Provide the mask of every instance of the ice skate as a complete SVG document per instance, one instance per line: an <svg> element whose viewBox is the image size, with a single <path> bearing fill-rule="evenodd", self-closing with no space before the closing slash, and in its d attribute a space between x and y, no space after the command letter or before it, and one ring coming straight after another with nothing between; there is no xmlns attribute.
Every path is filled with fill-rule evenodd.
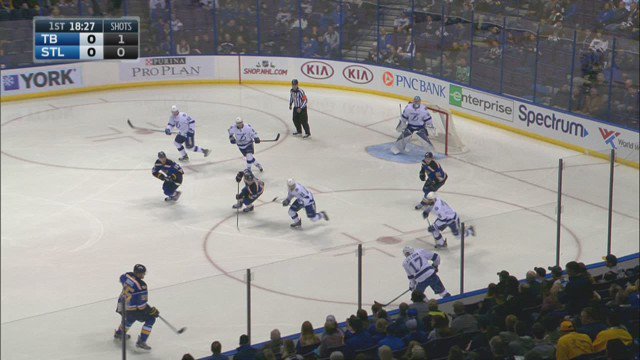
<svg viewBox="0 0 640 360"><path fill-rule="evenodd" d="M242 202L239 202L235 204L231 207L234 209L239 209L243 206Z"/></svg>
<svg viewBox="0 0 640 360"><path fill-rule="evenodd" d="M307 134L303 136L303 139L308 139L312 136L309 134Z"/></svg>
<svg viewBox="0 0 640 360"><path fill-rule="evenodd" d="M179 158L178 160L182 162L188 162L189 160L189 159L188 155L186 155L184 156Z"/></svg>
<svg viewBox="0 0 640 360"><path fill-rule="evenodd" d="M114 333L114 339L117 340L121 340L123 336L123 335L122 331L116 330ZM130 334L124 334L126 335L126 339L129 340L131 338Z"/></svg>
<svg viewBox="0 0 640 360"><path fill-rule="evenodd" d="M264 171L263 168L260 164L256 164L255 166L257 167L260 172L263 172Z"/></svg>
<svg viewBox="0 0 640 360"><path fill-rule="evenodd" d="M418 204L414 207L415 210L419 210L423 208L424 206L424 205L422 202Z"/></svg>
<svg viewBox="0 0 640 360"><path fill-rule="evenodd" d="M446 238L443 243L439 244L440 243L436 243L435 246L436 249L441 248L446 248L448 246Z"/></svg>
<svg viewBox="0 0 640 360"><path fill-rule="evenodd" d="M252 205L245 207L243 210L244 213L246 213L250 212L254 210L254 206Z"/></svg>
<svg viewBox="0 0 640 360"><path fill-rule="evenodd" d="M291 224L290 223L290 227L294 229L301 228L301 219L298 219L297 221Z"/></svg>
<svg viewBox="0 0 640 360"><path fill-rule="evenodd" d="M327 220L328 222L329 218L326 212L325 211L321 211L320 213L326 222Z"/></svg>
<svg viewBox="0 0 640 360"><path fill-rule="evenodd" d="M475 229L473 225L471 225L465 229L465 235L466 237L471 236L476 236L476 234Z"/></svg>
<svg viewBox="0 0 640 360"><path fill-rule="evenodd" d="M140 337L138 337L138 339L136 343L136 347L139 348L146 350L151 350L151 348L150 346L146 344L146 342L141 341Z"/></svg>
<svg viewBox="0 0 640 360"><path fill-rule="evenodd" d="M208 157L211 152L211 150L209 149L203 149L204 157Z"/></svg>

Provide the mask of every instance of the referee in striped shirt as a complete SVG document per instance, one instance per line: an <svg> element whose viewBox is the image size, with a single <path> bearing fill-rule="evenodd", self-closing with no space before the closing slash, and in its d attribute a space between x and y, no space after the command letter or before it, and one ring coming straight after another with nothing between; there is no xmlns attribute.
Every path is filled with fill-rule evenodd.
<svg viewBox="0 0 640 360"><path fill-rule="evenodd" d="M296 136L302 134L302 128L304 128L305 134L303 138L308 138L311 136L308 122L307 107L307 98L303 90L298 87L298 79L293 79L291 83L292 84L292 88L290 92L289 110L293 109L293 122L296 129L293 135Z"/></svg>

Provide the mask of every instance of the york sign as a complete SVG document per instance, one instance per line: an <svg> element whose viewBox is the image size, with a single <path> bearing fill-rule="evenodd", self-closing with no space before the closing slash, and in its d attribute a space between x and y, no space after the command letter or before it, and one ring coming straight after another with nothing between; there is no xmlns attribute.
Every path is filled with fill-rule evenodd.
<svg viewBox="0 0 640 360"><path fill-rule="evenodd" d="M301 72L306 76L310 78L319 80L326 79L332 77L334 73L334 69L327 63L320 61L311 61L304 63L301 67Z"/></svg>

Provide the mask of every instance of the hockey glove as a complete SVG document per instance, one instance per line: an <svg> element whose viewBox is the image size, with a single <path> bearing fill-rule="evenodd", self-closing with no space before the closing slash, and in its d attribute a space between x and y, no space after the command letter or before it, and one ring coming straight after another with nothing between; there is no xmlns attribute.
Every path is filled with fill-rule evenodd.
<svg viewBox="0 0 640 360"><path fill-rule="evenodd" d="M239 194L236 194L235 198L237 199L235 200L239 200L243 199L243 196L240 192Z"/></svg>
<svg viewBox="0 0 640 360"><path fill-rule="evenodd" d="M426 211L423 211L422 214L423 219L427 219L429 215L430 214Z"/></svg>
<svg viewBox="0 0 640 360"><path fill-rule="evenodd" d="M429 231L427 232L433 233L435 231L435 227L433 225L429 225L427 230Z"/></svg>
<svg viewBox="0 0 640 360"><path fill-rule="evenodd" d="M239 174L237 174L235 179L237 183L240 183L243 178L244 174L241 170L240 172L237 173Z"/></svg>
<svg viewBox="0 0 640 360"><path fill-rule="evenodd" d="M161 180L161 181L165 181L166 177L164 174L160 173L158 173L157 176L157 178Z"/></svg>
<svg viewBox="0 0 640 360"><path fill-rule="evenodd" d="M159 315L159 310L156 309L158 308L148 306L146 307L147 311L147 314L155 318L157 318Z"/></svg>
<svg viewBox="0 0 640 360"><path fill-rule="evenodd" d="M171 129L167 128L165 130L165 134L167 135L171 135Z"/></svg>
<svg viewBox="0 0 640 360"><path fill-rule="evenodd" d="M413 291L415 289L416 285L416 281L414 280L410 280L409 288Z"/></svg>
<svg viewBox="0 0 640 360"><path fill-rule="evenodd" d="M419 177L421 181L425 181L426 179L426 177L424 173L420 173Z"/></svg>
<svg viewBox="0 0 640 360"><path fill-rule="evenodd" d="M290 202L290 200L289 199L285 199L284 201L283 199L282 206L284 207L289 206Z"/></svg>
<svg viewBox="0 0 640 360"><path fill-rule="evenodd" d="M255 139L254 137L254 141L257 145L258 144L262 141L260 139L256 137Z"/></svg>
<svg viewBox="0 0 640 360"><path fill-rule="evenodd" d="M232 136L230 137L229 138L231 144L236 144L236 139Z"/></svg>

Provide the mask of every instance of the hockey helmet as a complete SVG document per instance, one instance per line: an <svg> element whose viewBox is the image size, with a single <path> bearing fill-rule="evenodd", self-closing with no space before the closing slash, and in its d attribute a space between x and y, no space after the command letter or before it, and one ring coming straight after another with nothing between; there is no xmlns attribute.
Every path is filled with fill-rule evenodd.
<svg viewBox="0 0 640 360"><path fill-rule="evenodd" d="M418 108L419 107L421 103L421 99L420 96L415 96L413 99L413 106L414 108Z"/></svg>
<svg viewBox="0 0 640 360"><path fill-rule="evenodd" d="M166 158L166 154L162 151L158 152L158 155L157 155L159 159L164 159Z"/></svg>
<svg viewBox="0 0 640 360"><path fill-rule="evenodd" d="M140 264L136 264L133 269L133 272L137 274L142 274L146 273L146 268L144 265Z"/></svg>
<svg viewBox="0 0 640 360"><path fill-rule="evenodd" d="M293 79L291 82L292 85L298 85L298 81L297 79Z"/></svg>
<svg viewBox="0 0 640 360"><path fill-rule="evenodd" d="M426 197L426 200L432 202L436 200L436 196L435 192L429 192Z"/></svg>
<svg viewBox="0 0 640 360"><path fill-rule="evenodd" d="M424 158L427 159L433 159L434 157L433 153L431 152L426 152Z"/></svg>
<svg viewBox="0 0 640 360"><path fill-rule="evenodd" d="M171 111L174 115L178 115L177 114L179 111L177 105L172 105L171 107Z"/></svg>
<svg viewBox="0 0 640 360"><path fill-rule="evenodd" d="M256 178L255 177L251 171L247 169L247 170L244 171L244 179L247 181L252 181Z"/></svg>
<svg viewBox="0 0 640 360"><path fill-rule="evenodd" d="M293 189L295 187L296 183L294 179L292 178L291 178L287 180L287 186L289 189Z"/></svg>
<svg viewBox="0 0 640 360"><path fill-rule="evenodd" d="M414 253L414 248L410 246L405 246L402 251L405 256L408 256Z"/></svg>

